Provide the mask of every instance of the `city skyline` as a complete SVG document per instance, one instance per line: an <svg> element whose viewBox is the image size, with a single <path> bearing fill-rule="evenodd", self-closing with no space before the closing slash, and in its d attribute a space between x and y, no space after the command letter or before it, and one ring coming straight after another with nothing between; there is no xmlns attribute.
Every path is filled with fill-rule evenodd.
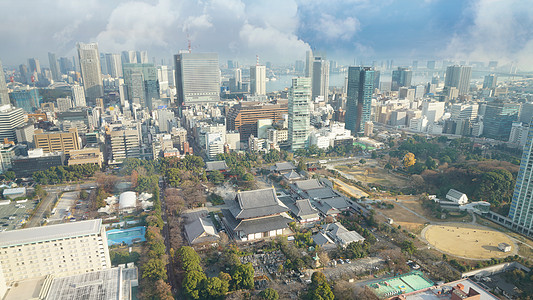
<svg viewBox="0 0 533 300"><path fill-rule="evenodd" d="M98 42L101 52L119 53L124 50L148 50L150 63L153 57L169 61L176 52L187 47L190 39L193 52L218 52L221 60L236 59L252 64L258 54L262 62L286 63L305 58L305 51L313 49L326 52L328 58L346 64L362 60L394 59L399 61L415 59L450 59L476 61L500 60L500 65L515 63L523 72L533 70L533 58L530 54L533 43L531 8L526 1L390 1L386 3L372 3L365 1L355 1L330 3L323 1L309 3L292 1L260 3L234 0L203 2L187 1L177 6L167 0L160 0L154 3L123 1L108 3L100 1L62 5L60 1L46 1L35 3L34 10L23 10L27 4L9 3L0 15L7 24L18 24L8 30L0 31L0 37L7 46L0 50L0 56L5 65L17 66L29 57L37 57L42 62L47 62L46 52L56 53L58 57L75 55L76 42ZM24 23L20 17L16 11L24 11ZM56 17L61 11L61 19Z"/></svg>

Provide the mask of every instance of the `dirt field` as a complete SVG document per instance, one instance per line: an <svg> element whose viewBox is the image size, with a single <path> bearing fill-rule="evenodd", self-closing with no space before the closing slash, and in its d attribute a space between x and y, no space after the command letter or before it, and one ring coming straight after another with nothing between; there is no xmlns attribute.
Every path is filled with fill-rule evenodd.
<svg viewBox="0 0 533 300"><path fill-rule="evenodd" d="M366 183L378 184L384 186L392 187L405 186L410 184L409 181L399 176L397 176L380 167L365 165L364 166L356 165L352 167L341 165L343 166L336 166L335 168L346 173L351 175L357 180Z"/></svg>
<svg viewBox="0 0 533 300"><path fill-rule="evenodd" d="M402 228L416 233L421 231L427 221L417 216L411 212L398 205L394 205L396 206L392 209L375 209L389 218L393 219L394 223L393 226L401 225ZM394 202L389 202L394 204Z"/></svg>
<svg viewBox="0 0 533 300"><path fill-rule="evenodd" d="M443 225L430 225L425 230L424 237L431 245L440 250L449 254L474 259L479 259L502 258L515 253L516 247L514 243L503 233L493 230L484 228L469 224L453 223ZM506 243L512 245L512 251L505 253L501 251L497 247L499 243Z"/></svg>

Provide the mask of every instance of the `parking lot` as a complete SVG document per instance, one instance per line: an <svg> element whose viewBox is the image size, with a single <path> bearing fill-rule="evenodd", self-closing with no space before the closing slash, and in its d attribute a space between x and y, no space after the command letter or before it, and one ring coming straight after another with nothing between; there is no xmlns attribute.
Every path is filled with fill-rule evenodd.
<svg viewBox="0 0 533 300"><path fill-rule="evenodd" d="M0 231L8 230L12 230L20 227L26 221L37 204L37 200L29 200L23 203L19 203L12 201L11 203L4 205L0 205Z"/></svg>
<svg viewBox="0 0 533 300"><path fill-rule="evenodd" d="M52 214L48 220L50 224L56 224L71 221L83 220L86 218L86 214L88 210L88 201L78 199L79 198L80 191L74 191L72 192L67 192L63 193L58 202Z"/></svg>

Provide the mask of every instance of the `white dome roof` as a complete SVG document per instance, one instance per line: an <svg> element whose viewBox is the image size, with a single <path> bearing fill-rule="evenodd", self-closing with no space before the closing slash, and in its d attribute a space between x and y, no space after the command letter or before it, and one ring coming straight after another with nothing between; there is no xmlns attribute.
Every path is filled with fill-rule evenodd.
<svg viewBox="0 0 533 300"><path fill-rule="evenodd" d="M119 209L135 208L136 206L136 193L131 191L127 191L129 192L124 192L120 194L119 201Z"/></svg>

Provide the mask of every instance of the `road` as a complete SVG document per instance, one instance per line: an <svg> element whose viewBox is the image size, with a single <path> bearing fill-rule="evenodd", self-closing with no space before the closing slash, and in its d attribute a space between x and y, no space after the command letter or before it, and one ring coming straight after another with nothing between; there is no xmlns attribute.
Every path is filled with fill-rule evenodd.
<svg viewBox="0 0 533 300"><path fill-rule="evenodd" d="M52 205L57 198L61 192L65 192L78 190L85 189L91 189L96 187L96 183L90 181L90 183L56 186L51 186L43 188L48 192L46 197L40 201L41 203L35 214L33 216L27 223L26 228L31 227L36 227L41 225L46 213L51 211Z"/></svg>
<svg viewBox="0 0 533 300"><path fill-rule="evenodd" d="M170 284L173 294L177 295L178 291L175 271L173 266L172 259L170 251L171 247L170 234L170 230L168 222L167 210L164 191L165 191L165 185L164 181L161 181L159 186L160 190L160 199L161 203L162 217L164 224L163 231L162 229L162 234L164 238L164 242L166 247L166 253L169 258L169 262L166 267L167 269L168 280Z"/></svg>

